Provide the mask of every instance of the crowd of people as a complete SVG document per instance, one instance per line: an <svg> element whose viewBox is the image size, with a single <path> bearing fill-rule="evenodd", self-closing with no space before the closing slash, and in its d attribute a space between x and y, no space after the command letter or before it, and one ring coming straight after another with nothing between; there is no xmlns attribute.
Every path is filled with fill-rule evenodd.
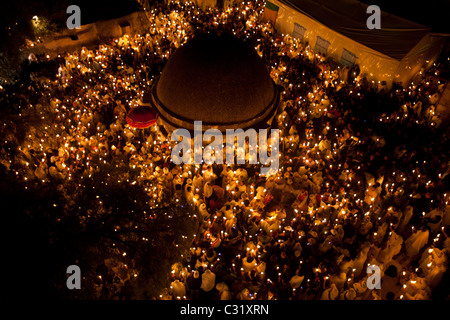
<svg viewBox="0 0 450 320"><path fill-rule="evenodd" d="M65 55L54 79L32 75L30 83L13 94L6 89L0 92L0 100L27 123L3 122L1 163L23 180L32 183L56 183L69 204L84 178L101 169L103 163L113 163L126 169L118 181L142 185L152 200L151 206L170 205L171 201L185 201L194 211L198 226L191 247L172 268L169 287L160 294L159 299L280 299L323 299L328 300L375 299L430 299L447 273L450 215L449 197L449 143L435 106L445 84L436 74L449 67L447 59L430 71L421 71L407 88L396 82L391 89L383 82L368 81L357 66L344 67L316 52L306 43L287 35L278 35L271 25L261 21L262 3L254 0L230 5L224 10L213 9L201 10L193 5L172 1L168 3L155 3L149 15L149 32L145 35L125 36L91 50L85 48ZM280 129L280 169L276 175L261 176L256 165L174 165L171 161L171 148L174 143L164 128L156 124L144 131L130 127L125 120L128 111L138 103L161 71L173 51L198 32L229 32L253 44L267 66L275 82L284 87L278 114L272 126ZM370 288L368 266L377 266L381 271L382 289ZM27 131L22 142L17 132L25 126ZM138 169L137 177L126 172Z"/></svg>

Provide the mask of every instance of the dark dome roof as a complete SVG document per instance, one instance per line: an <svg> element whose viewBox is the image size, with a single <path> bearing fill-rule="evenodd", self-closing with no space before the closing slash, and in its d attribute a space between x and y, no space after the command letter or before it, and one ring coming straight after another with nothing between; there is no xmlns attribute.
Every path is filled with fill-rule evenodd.
<svg viewBox="0 0 450 320"><path fill-rule="evenodd" d="M262 121L267 123L267 118L272 118L278 105L279 93L265 65L254 49L246 43L230 35L202 34L194 37L174 52L164 69L156 85L152 88L151 99L159 111L162 117L176 127L185 127L192 128L195 120L202 120L204 131L209 127L222 128L246 128Z"/></svg>

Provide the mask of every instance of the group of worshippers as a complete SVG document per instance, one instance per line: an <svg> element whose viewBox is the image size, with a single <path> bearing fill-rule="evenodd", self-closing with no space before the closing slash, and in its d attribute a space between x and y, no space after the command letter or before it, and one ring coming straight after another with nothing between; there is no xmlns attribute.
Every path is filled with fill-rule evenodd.
<svg viewBox="0 0 450 320"><path fill-rule="evenodd" d="M408 88L396 83L389 89L386 84L369 81L356 66L344 68L311 49L310 45L287 35L277 35L271 26L254 20L249 24L236 10L223 15L213 10L186 13L179 5L155 3L153 24L146 36L126 37L101 46L96 50L83 49L66 55L55 81L34 81L15 96L2 94L0 98L22 115L34 113L52 120L46 128L30 125L26 136L12 157L5 149L1 151L1 163L25 180L41 182L58 181L67 200L71 201L81 178L99 169L92 164L100 162L114 163L128 169L139 169L142 181L152 181L151 194L157 202L186 201L195 213L198 228L188 254L173 266L169 287L162 294L163 299L323 299L327 300L378 299L430 299L447 271L449 240L450 209L448 141L435 106L444 84L430 72L421 72ZM273 176L262 176L258 166L210 164L176 166L171 161L171 142L165 129L156 124L145 133L130 127L125 120L127 111L142 99L143 85L149 86L160 72L172 52L196 32L206 32L212 30L223 32L232 30L237 37L247 38L254 43L276 82L284 87L278 114L272 124L280 130L280 170ZM381 271L382 289L368 289L368 266L378 266ZM257 15L257 8L251 5L247 19ZM6 140L15 142L14 132L10 131ZM73 190L64 186L71 183Z"/></svg>

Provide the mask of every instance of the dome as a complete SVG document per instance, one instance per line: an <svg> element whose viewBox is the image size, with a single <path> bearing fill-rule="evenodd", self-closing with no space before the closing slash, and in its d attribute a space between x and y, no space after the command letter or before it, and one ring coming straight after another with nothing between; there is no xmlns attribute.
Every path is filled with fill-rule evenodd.
<svg viewBox="0 0 450 320"><path fill-rule="evenodd" d="M160 77L150 90L144 97L144 101L153 105L157 108L163 121L171 127L175 128L182 127L193 131L194 121L202 121L203 131L210 128L227 129L268 127L277 109L279 100L279 92L262 60L252 46L228 34L219 35L210 33L196 36L175 51L164 68Z"/></svg>

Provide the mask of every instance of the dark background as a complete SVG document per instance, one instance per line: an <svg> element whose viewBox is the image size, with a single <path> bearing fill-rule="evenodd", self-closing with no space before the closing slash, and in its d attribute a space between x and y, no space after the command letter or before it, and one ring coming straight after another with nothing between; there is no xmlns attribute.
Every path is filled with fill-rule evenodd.
<svg viewBox="0 0 450 320"><path fill-rule="evenodd" d="M442 33L446 33L450 32L449 14L450 10L450 0L444 0L414 1L406 0L360 0L360 2L370 5L378 5L381 10L432 28L432 32Z"/></svg>

